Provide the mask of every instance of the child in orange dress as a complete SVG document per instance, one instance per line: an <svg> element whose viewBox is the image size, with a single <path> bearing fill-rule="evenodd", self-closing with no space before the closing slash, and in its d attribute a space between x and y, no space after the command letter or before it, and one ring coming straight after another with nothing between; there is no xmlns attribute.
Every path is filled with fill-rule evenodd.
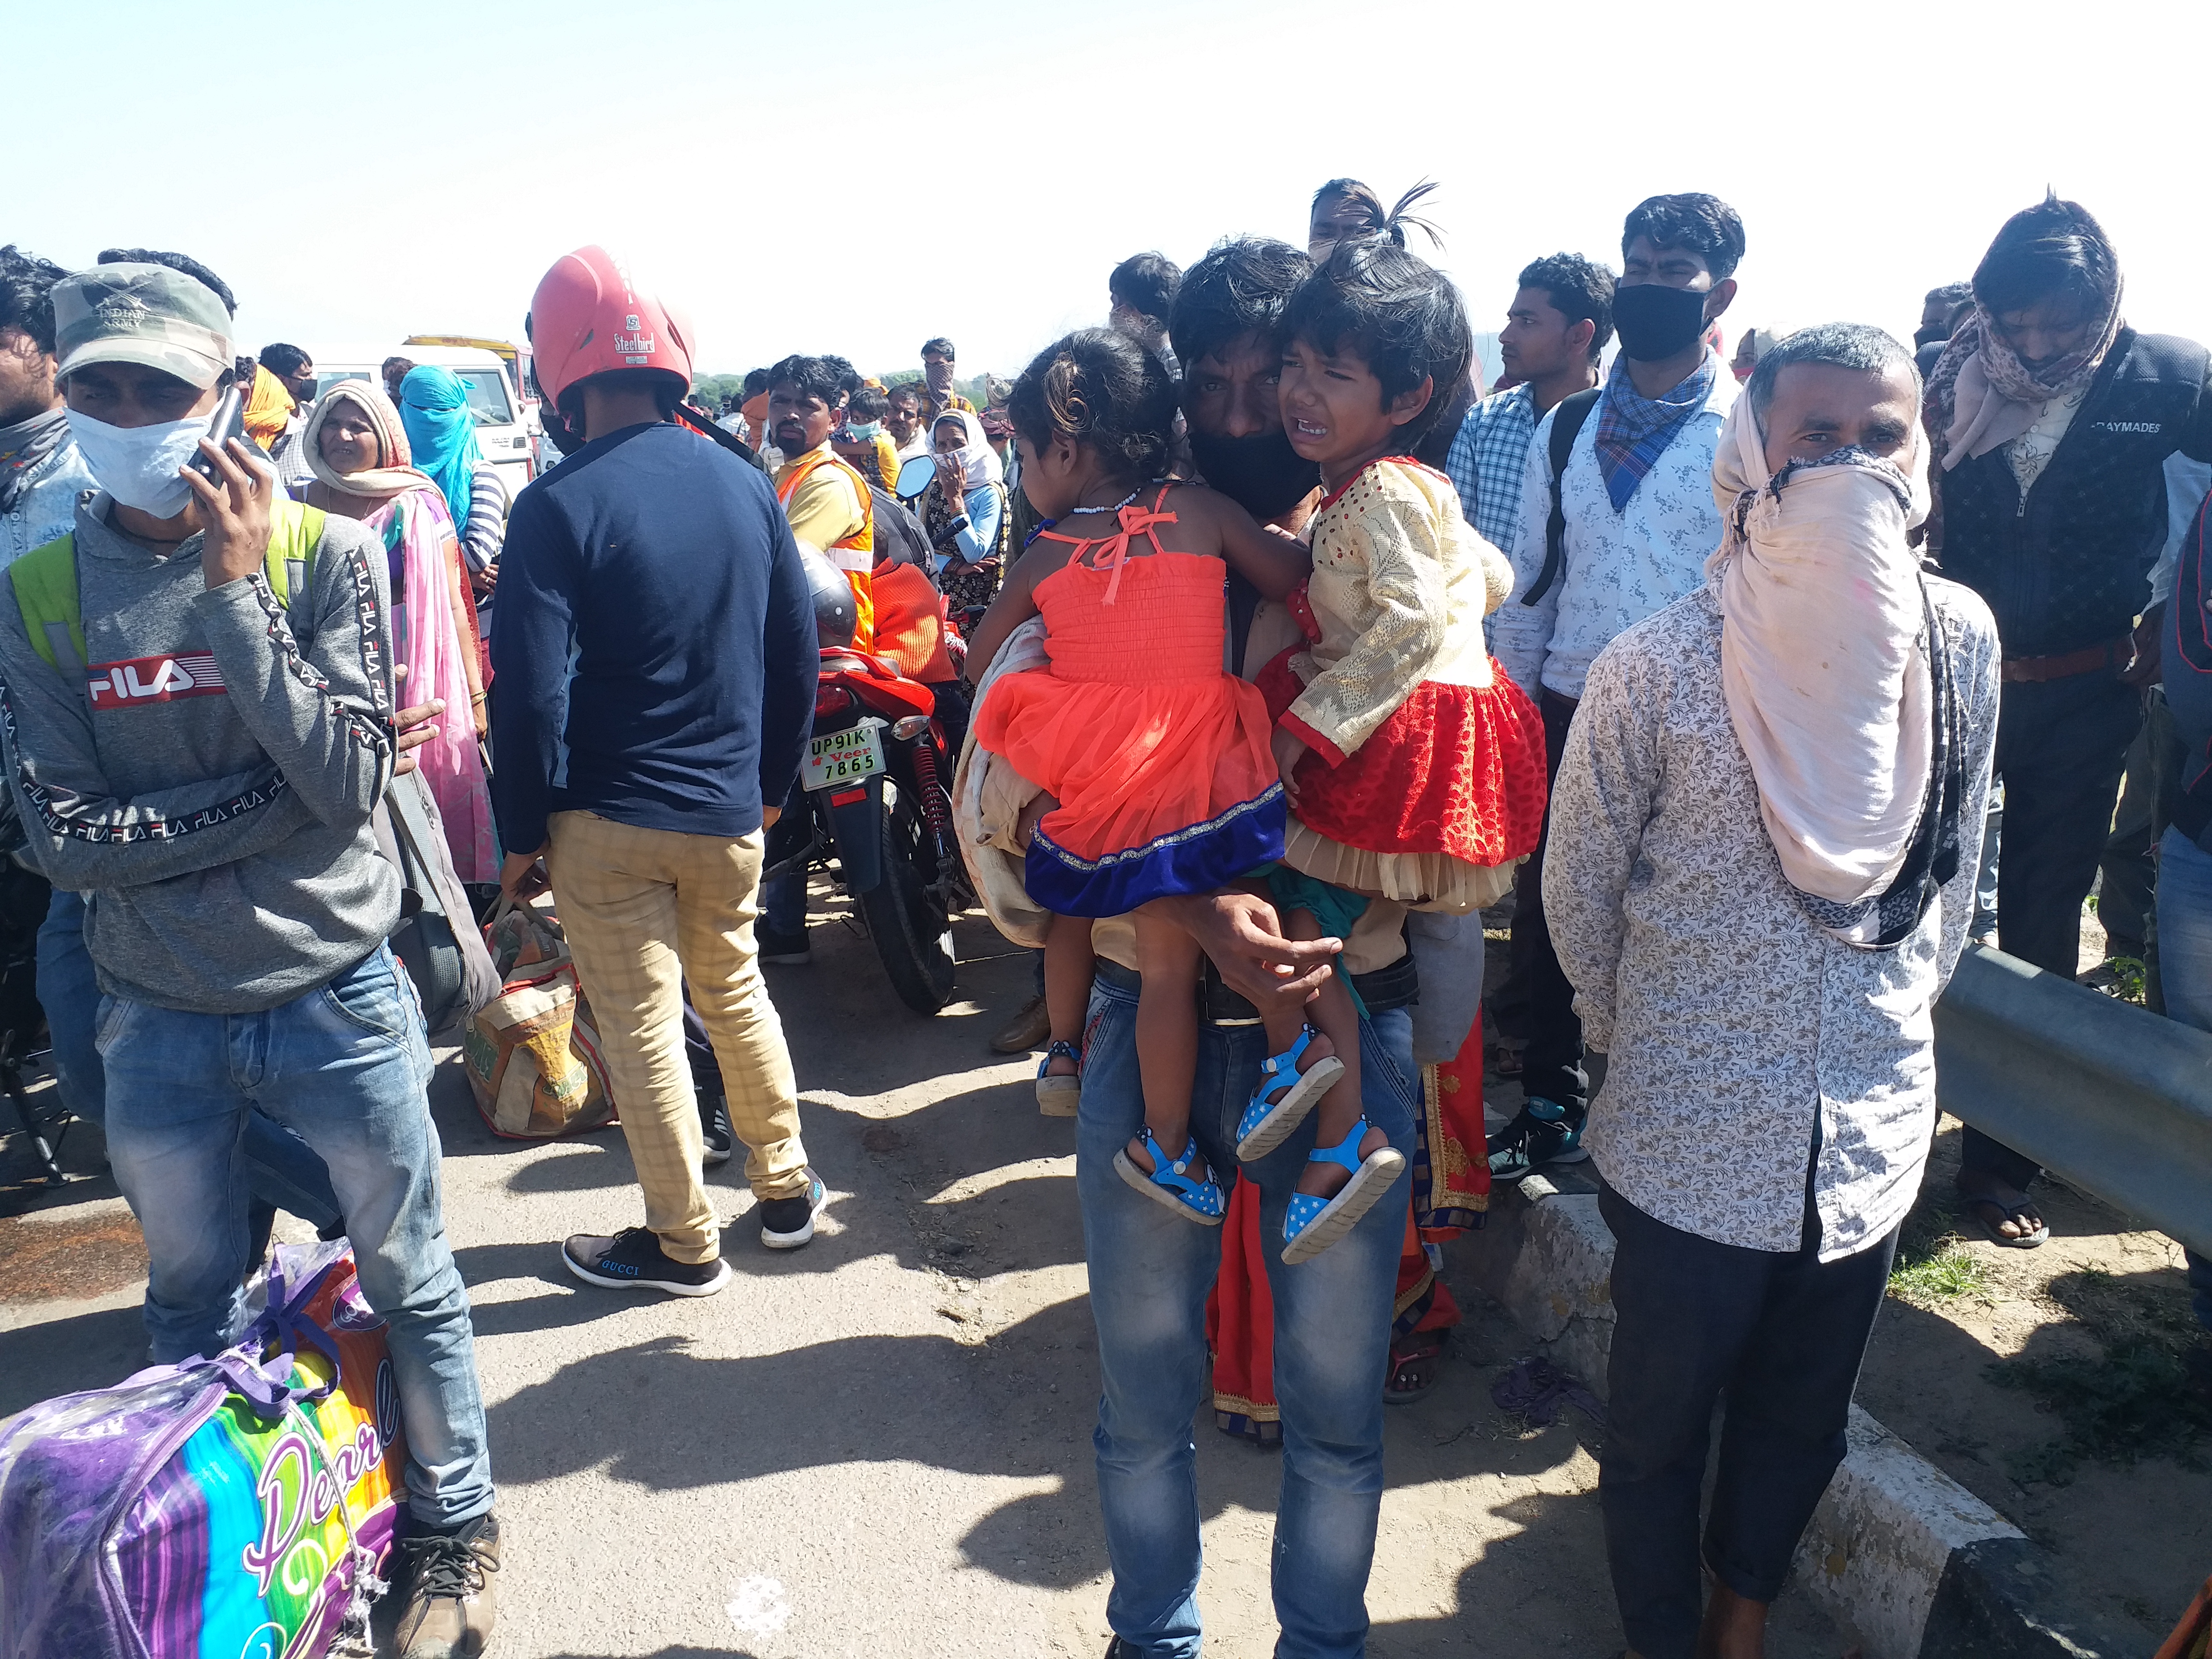
<svg viewBox="0 0 2212 1659"><path fill-rule="evenodd" d="M1310 526L1313 575L1293 605L1310 641L1270 663L1258 681L1278 721L1272 743L1291 804L1283 872L1270 884L1288 936L1343 935L1373 896L1462 915L1496 902L1537 841L1545 799L1544 731L1535 708L1486 653L1480 620L1505 598L1513 579L1506 559L1467 526L1451 483L1405 456L1436 421L1444 391L1468 371L1473 343L1462 304L1451 282L1391 240L1387 230L1341 242L1290 302L1279 394L1285 431L1296 452L1319 465L1328 495ZM1304 1261L1344 1236L1395 1176L1397 1155L1360 1112L1355 1000L1345 983L1333 977L1314 1000L1314 1018L1346 1068L1319 1101L1318 1140L1285 1216L1284 1261ZM1239 1129L1238 1156L1255 1159L1281 1144L1312 1107L1311 1091L1291 1088L1279 1056L1271 1060Z"/></svg>
<svg viewBox="0 0 2212 1659"><path fill-rule="evenodd" d="M1045 618L1049 667L1000 677L973 716L975 740L1043 790L1050 803L1027 844L1024 877L1030 897L1055 917L1047 944L1046 979L1054 1040L1046 1064L1073 1063L1089 990L1091 918L1133 914L1141 982L1137 1030L1146 1127L1115 1159L1122 1179L1188 1220L1218 1225L1226 1206L1188 1127L1196 1060L1199 946L1183 929L1145 910L1148 900L1219 890L1282 855L1285 793L1270 748L1270 719L1259 690L1224 672L1224 599L1229 563L1269 595L1285 597L1307 570L1303 546L1261 527L1229 498L1196 486L1164 483L1176 392L1157 357L1117 331L1093 329L1071 335L1039 355L1017 382L1008 405L1021 453L1024 490L1048 526L1016 564L969 645L969 674L977 681L1013 629L1036 614ZM1311 1066L1292 1085L1317 1092L1340 1065L1314 1042Z"/></svg>

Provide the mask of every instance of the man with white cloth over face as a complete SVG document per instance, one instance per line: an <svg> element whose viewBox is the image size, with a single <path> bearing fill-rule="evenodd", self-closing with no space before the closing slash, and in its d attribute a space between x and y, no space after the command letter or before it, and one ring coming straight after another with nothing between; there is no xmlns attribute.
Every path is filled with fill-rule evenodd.
<svg viewBox="0 0 2212 1659"><path fill-rule="evenodd" d="M1998 650L1990 611L1971 591L1924 573L1910 538L1929 501L1917 374L1907 348L1877 329L1838 323L1798 331L1764 357L1721 434L1712 481L1726 531L1701 588L1620 635L1593 664L1555 787L1546 890L1551 931L1591 1045L1610 1060L1587 1131L1615 1245L1608 1431L1600 1481L1612 1576L1631 1651L1644 1659L1753 1656L1799 1538L1844 1453L1847 1409L1904 1218L1917 1192L1936 1121L1931 1010L1965 945L1998 705ZM1717 1479L1701 1547L1697 1527L1712 1407L1723 1390L1728 1400ZM1701 1611L1700 1565L1715 1583Z"/></svg>

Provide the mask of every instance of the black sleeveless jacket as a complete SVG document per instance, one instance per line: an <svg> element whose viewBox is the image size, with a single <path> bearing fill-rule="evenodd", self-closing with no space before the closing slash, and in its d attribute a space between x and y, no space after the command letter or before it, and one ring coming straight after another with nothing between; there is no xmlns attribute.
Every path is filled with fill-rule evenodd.
<svg viewBox="0 0 2212 1659"><path fill-rule="evenodd" d="M2191 522L2212 477L2212 359L2192 341L2122 329L2047 466L2023 503L2008 459L2000 447L1941 476L1943 574L1976 590L1991 607L2007 659L2069 653L2125 635L2151 603L2151 574L2161 556Z"/></svg>

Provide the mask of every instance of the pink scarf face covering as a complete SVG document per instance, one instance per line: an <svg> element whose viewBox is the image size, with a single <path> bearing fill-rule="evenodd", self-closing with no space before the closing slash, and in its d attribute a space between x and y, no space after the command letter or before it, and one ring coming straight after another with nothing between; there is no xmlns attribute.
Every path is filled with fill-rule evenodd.
<svg viewBox="0 0 2212 1659"><path fill-rule="evenodd" d="M1770 470L1750 398L1735 403L1722 433L1713 471L1714 495L1727 527L1725 543L1706 566L1723 611L1722 674L1730 720L1757 781L1763 821L1788 881L1800 891L1844 906L1883 893L1902 869L1921 819L1932 768L1932 688L1920 563L1907 533L1928 512L1926 444L1916 430L1911 451L1898 465L1850 449L1822 462L1785 468L1779 489Z"/></svg>
<svg viewBox="0 0 2212 1659"><path fill-rule="evenodd" d="M2094 343L2033 373L2003 340L1980 306L1952 337L1929 380L1926 398L1940 466L1947 471L2019 437L2032 427L2050 402L2082 392L2102 364L2123 325L2119 290L2116 292Z"/></svg>

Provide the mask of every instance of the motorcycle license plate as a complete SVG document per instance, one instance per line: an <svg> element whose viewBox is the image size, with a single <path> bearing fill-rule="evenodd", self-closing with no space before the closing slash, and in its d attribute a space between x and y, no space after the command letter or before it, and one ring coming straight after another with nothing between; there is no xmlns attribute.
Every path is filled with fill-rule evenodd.
<svg viewBox="0 0 2212 1659"><path fill-rule="evenodd" d="M844 731L812 737L803 775L804 789L815 791L847 784L884 770L878 722L871 721Z"/></svg>

